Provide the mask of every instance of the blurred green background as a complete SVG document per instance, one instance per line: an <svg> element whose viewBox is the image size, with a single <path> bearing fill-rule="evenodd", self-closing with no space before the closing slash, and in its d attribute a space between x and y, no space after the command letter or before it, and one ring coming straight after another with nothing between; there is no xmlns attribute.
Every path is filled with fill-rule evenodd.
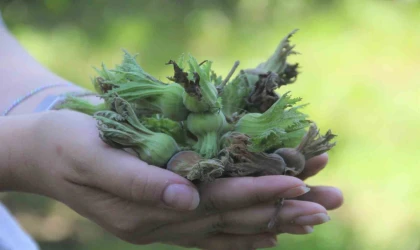
<svg viewBox="0 0 420 250"><path fill-rule="evenodd" d="M333 221L315 228L314 233L308 236L279 235L279 249L323 250L350 249L391 249L420 250L420 169L418 155L420 151L420 7L419 1L351 0L296 0L292 1L256 0L205 1L197 0L114 1L98 0L75 1L63 0L14 1L0 1L0 7L5 21L13 33L35 58L56 73L76 83L90 88L90 77L94 75L93 67L104 63L110 66L120 62L122 48L139 53L139 61L146 70L162 79L171 74L171 68L165 65L169 58L177 58L182 52L190 52L200 60L208 59L214 61L215 71L226 75L235 60L240 60L243 68L251 67L266 59L285 35L295 28L301 29L291 40L301 54L292 58L300 64L302 73L295 84L281 90L292 90L293 95L302 97L311 104L306 110L324 131L330 128L339 135L337 147L331 152L329 165L321 174L309 180L310 184L334 185L342 189L345 196L344 207L330 213ZM61 204L39 196L20 194L2 194L2 199L14 213L22 224L36 239L43 249L104 249L178 249L170 245L135 246L122 242Z"/></svg>

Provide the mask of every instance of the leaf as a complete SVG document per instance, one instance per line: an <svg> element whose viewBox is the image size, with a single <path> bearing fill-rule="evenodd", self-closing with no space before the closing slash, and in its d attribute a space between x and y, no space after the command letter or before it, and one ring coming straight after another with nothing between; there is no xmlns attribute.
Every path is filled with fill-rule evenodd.
<svg viewBox="0 0 420 250"><path fill-rule="evenodd" d="M286 36L280 43L276 49L276 50L267 61L257 66L257 69L260 69L266 72L274 72L280 75L282 74L285 69L287 65L286 64L287 57L292 54L297 54L297 52L293 50L295 46L294 45L290 45L290 41L288 40L299 30L295 29Z"/></svg>
<svg viewBox="0 0 420 250"><path fill-rule="evenodd" d="M223 89L221 94L222 100L222 108L223 112L227 118L231 118L234 113L242 113L245 109L246 103L246 99L249 95L252 89L247 80L245 74L240 74L226 85Z"/></svg>
<svg viewBox="0 0 420 250"><path fill-rule="evenodd" d="M68 109L73 110L89 115L93 115L95 112L107 109L106 104L102 103L96 105L91 103L83 98L79 97L73 96L69 94L65 98L64 102L60 103L56 108L57 109Z"/></svg>
<svg viewBox="0 0 420 250"><path fill-rule="evenodd" d="M309 125L309 121L306 120L307 115L303 114L298 110L306 105L293 106L302 99L298 98L291 98L288 91L263 114L257 113L250 113L243 116L236 124L235 131L243 133L247 135L251 138L252 144L250 147L254 152L261 152L277 148L281 146L286 147L293 147L297 145L305 132L303 129Z"/></svg>
<svg viewBox="0 0 420 250"><path fill-rule="evenodd" d="M121 64L116 66L115 70L121 74L122 73L127 80L134 81L140 81L146 79L154 82L158 82L161 83L161 82L143 70L143 68L138 64L136 60L137 54L133 55L131 55L125 50L123 50L124 54L123 60Z"/></svg>
<svg viewBox="0 0 420 250"><path fill-rule="evenodd" d="M188 73L183 71L183 70L175 61L171 60L165 65L173 65L174 72L174 76L172 77L168 77L168 79L175 82L179 84L185 88L188 88L190 83L190 81L188 78Z"/></svg>
<svg viewBox="0 0 420 250"><path fill-rule="evenodd" d="M187 132L180 123L167 118L147 117L143 117L141 120L142 124L147 128L154 132L157 132L166 134L171 136L175 139L178 144L184 145L186 144L188 139L187 136L186 132Z"/></svg>
<svg viewBox="0 0 420 250"><path fill-rule="evenodd" d="M313 123L297 148L305 157L306 160L326 152L335 146L336 142L332 143L330 141L337 136L332 134L331 130L328 130L325 135L320 135L315 123Z"/></svg>
<svg viewBox="0 0 420 250"><path fill-rule="evenodd" d="M217 75L212 69L210 77L211 78L211 82L216 86L219 86L223 81L223 80L221 76L217 76Z"/></svg>
<svg viewBox="0 0 420 250"><path fill-rule="evenodd" d="M146 128L139 120L130 103L128 102L122 98L117 96L117 97L113 98L112 105L116 112L117 113L123 117L127 122L137 130L142 133L145 134L153 134L153 132Z"/></svg>

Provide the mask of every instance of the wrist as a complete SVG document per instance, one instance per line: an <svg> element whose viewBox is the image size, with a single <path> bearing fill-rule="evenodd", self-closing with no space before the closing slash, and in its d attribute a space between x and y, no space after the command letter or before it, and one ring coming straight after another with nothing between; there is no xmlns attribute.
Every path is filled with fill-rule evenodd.
<svg viewBox="0 0 420 250"><path fill-rule="evenodd" d="M62 84L55 85L51 87L47 85L43 85L49 87L42 89L43 86L35 90L41 90L38 92L33 94L30 92L27 93L31 94L27 99L23 100L19 103L12 109L8 115L16 115L34 113L35 109L45 100L47 96L56 96L67 93L72 92L81 92L83 89L80 87L71 84L65 85L67 83L63 82ZM22 98L23 95L17 98Z"/></svg>
<svg viewBox="0 0 420 250"><path fill-rule="evenodd" d="M46 145L40 134L46 124L44 120L48 119L53 113L62 111L53 111L31 114L25 114L25 105L18 110L15 110L14 114L21 114L13 116L0 117L0 160L0 191L19 191L39 194L53 197L55 196L56 186L55 178L57 173L54 168L55 164L51 157L53 155ZM58 95L70 92L83 90L77 86L76 88L63 88L59 90L48 91L39 97L50 95ZM103 102L98 96L89 96L85 98L94 105ZM35 109L34 105L29 102L25 104L27 108ZM34 97L34 101L42 102Z"/></svg>
<svg viewBox="0 0 420 250"><path fill-rule="evenodd" d="M32 132L38 116L36 115L24 115L26 116L4 117L0 117L0 139L1 143L0 148L0 174L0 191L24 191L25 187L24 183L27 182L28 184L33 182L29 177L37 171L35 161L31 152L31 148L33 148L31 141Z"/></svg>

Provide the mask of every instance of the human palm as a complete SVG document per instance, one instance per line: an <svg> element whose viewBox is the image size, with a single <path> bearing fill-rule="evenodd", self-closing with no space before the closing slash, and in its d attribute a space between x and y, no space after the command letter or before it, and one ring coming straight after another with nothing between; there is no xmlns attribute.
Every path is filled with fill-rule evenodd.
<svg viewBox="0 0 420 250"><path fill-rule="evenodd" d="M187 180L167 170L149 165L129 153L110 147L99 138L95 120L89 116L76 112L63 110L43 113L38 115L33 137L28 143L36 146L32 152L39 172L33 176L43 176L42 181L32 185L35 192L49 196L62 202L123 240L136 244L147 244L157 242L206 249L252 249L272 246L275 242L275 236L280 233L303 234L311 232L313 226L328 221L327 209L334 209L342 204L342 193L334 187L312 187L309 193L303 180L319 172L327 164L327 156L323 155L312 159L307 162L304 172L298 178L287 176L273 176L226 178L195 186ZM267 225L275 210L274 201L280 198L287 198L278 216L277 225L273 230L268 230Z"/></svg>

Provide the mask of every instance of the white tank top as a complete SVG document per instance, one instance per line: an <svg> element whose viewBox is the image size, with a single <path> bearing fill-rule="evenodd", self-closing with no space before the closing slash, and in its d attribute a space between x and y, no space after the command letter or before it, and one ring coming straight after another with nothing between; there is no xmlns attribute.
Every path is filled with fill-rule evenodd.
<svg viewBox="0 0 420 250"><path fill-rule="evenodd" d="M26 233L23 230L20 226L5 207L0 203L0 250L38 250L37 246L33 239Z"/></svg>

